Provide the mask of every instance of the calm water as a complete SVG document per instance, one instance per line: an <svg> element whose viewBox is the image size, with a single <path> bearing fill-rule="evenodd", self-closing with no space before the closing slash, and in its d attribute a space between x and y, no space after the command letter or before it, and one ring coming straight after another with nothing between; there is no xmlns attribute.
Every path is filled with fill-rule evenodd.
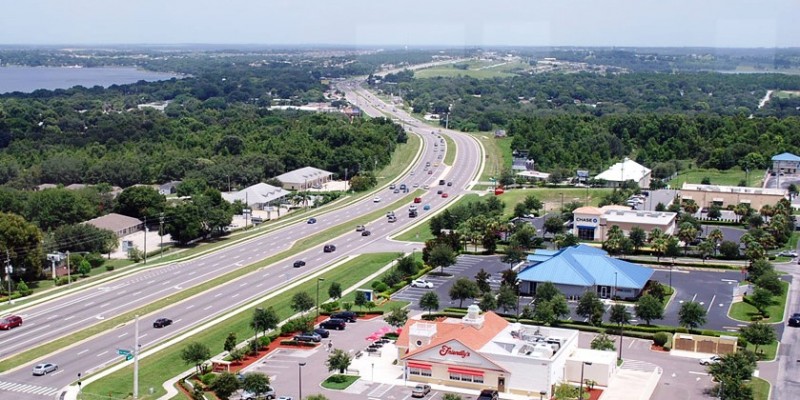
<svg viewBox="0 0 800 400"><path fill-rule="evenodd" d="M64 68L42 67L8 66L10 67L0 67L0 93L4 93L17 91L22 92L32 92L38 89L67 89L77 85L81 85L88 88L97 85L105 87L115 84L121 84L134 83L140 80L151 81L166 80L179 76L175 74L141 70L132 67L96 68Z"/></svg>

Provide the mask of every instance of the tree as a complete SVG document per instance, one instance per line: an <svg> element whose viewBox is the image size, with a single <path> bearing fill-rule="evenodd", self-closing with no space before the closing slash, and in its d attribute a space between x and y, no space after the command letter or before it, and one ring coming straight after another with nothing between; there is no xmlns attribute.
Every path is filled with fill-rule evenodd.
<svg viewBox="0 0 800 400"><path fill-rule="evenodd" d="M498 308L502 308L504 313L507 313L509 309L516 310L517 306L518 297L516 291L514 287L509 285L501 285L497 297L497 304Z"/></svg>
<svg viewBox="0 0 800 400"><path fill-rule="evenodd" d="M115 200L115 212L138 219L149 218L155 218L166 209L166 197L160 194L155 188L148 186L132 186L122 191Z"/></svg>
<svg viewBox="0 0 800 400"><path fill-rule="evenodd" d="M452 265L456 263L456 255L452 248L445 244L436 244L432 249L429 255L428 261L431 266L440 268L442 273L444 273L444 268Z"/></svg>
<svg viewBox="0 0 800 400"><path fill-rule="evenodd" d="M720 207L715 204L713 204L709 209L707 213L707 217L710 219L719 219L721 216L721 211Z"/></svg>
<svg viewBox="0 0 800 400"><path fill-rule="evenodd" d="M82 224L64 225L60 226L51 232L50 236L53 242L53 246L60 251L70 251L74 253L80 252L101 253L105 254L113 251L118 246L118 239L116 234L110 230L100 229L91 224Z"/></svg>
<svg viewBox="0 0 800 400"><path fill-rule="evenodd" d="M562 233L564 230L564 222L561 218L556 216L546 219L544 225L544 229L545 233L550 233L553 235Z"/></svg>
<svg viewBox="0 0 800 400"><path fill-rule="evenodd" d="M772 294L775 296L780 296L783 292L783 287L782 282L779 277L777 273L773 270L769 270L761 274L761 276L756 279L755 283L757 287L768 290Z"/></svg>
<svg viewBox="0 0 800 400"><path fill-rule="evenodd" d="M227 372L221 372L214 380L210 386L211 388L220 399L227 400L235 392L240 388L240 383L237 377L233 373Z"/></svg>
<svg viewBox="0 0 800 400"><path fill-rule="evenodd" d="M14 274L30 282L37 280L41 274L42 260L45 259L42 247L43 236L41 230L18 215L0 212L0 250L2 254L0 259L6 260L7 255L10 259L10 263L14 268ZM19 272L24 269L23 273Z"/></svg>
<svg viewBox="0 0 800 400"><path fill-rule="evenodd" d="M395 268L404 276L412 276L418 272L418 266L416 260L411 256L406 256L399 259L398 260Z"/></svg>
<svg viewBox="0 0 800 400"><path fill-rule="evenodd" d="M630 231L628 236L636 251L638 251L645 244L647 237L646 232L641 228L635 225Z"/></svg>
<svg viewBox="0 0 800 400"><path fill-rule="evenodd" d="M512 247L510 246L506 248L505 254L501 257L501 261L509 264L509 268L512 268L514 264L516 264L523 260L525 256L525 254L521 248L517 247Z"/></svg>
<svg viewBox="0 0 800 400"><path fill-rule="evenodd" d="M554 296L548 299L540 299L539 296L534 304L534 319L546 325L553 325L561 319L569 316L570 310L565 297L560 293L556 293Z"/></svg>
<svg viewBox="0 0 800 400"><path fill-rule="evenodd" d="M258 372L249 372L245 373L241 383L242 389L259 397L267 394L271 388L270 387L270 380L268 375Z"/></svg>
<svg viewBox="0 0 800 400"><path fill-rule="evenodd" d="M750 379L757 366L757 356L752 352L747 350L743 350L732 353L729 353L722 356L719 362L710 364L707 368L709 373L715 381L721 384L714 388L716 394L723 399L734 399L738 400L753 399L752 392L743 382Z"/></svg>
<svg viewBox="0 0 800 400"><path fill-rule="evenodd" d="M276 312L272 306L266 309L258 308L254 309L254 313L250 322L250 326L255 330L255 338L257 341L259 330L264 336L267 330L276 329L280 320Z"/></svg>
<svg viewBox="0 0 800 400"><path fill-rule="evenodd" d="M644 320L648 326L652 320L659 320L664 318L664 307L663 303L653 296L649 294L647 294L640 297L635 306L635 313L638 318Z"/></svg>
<svg viewBox="0 0 800 400"><path fill-rule="evenodd" d="M770 344L777 339L774 329L769 325L756 321L744 327L740 328L740 334L747 342L755 346L755 352L758 353L759 346L764 346Z"/></svg>
<svg viewBox="0 0 800 400"><path fill-rule="evenodd" d="M545 301L550 300L561 293L553 283L548 281L537 285L535 295L535 301Z"/></svg>
<svg viewBox="0 0 800 400"><path fill-rule="evenodd" d="M610 311L609 320L612 323L618 324L621 333L623 324L628 324L631 318L631 315L626 306L622 304L616 304L611 307Z"/></svg>
<svg viewBox="0 0 800 400"><path fill-rule="evenodd" d="M459 300L459 308L463 308L463 301L467 299L477 298L480 293L480 289L476 283L468 278L464 277L457 279L450 288L449 293L451 300Z"/></svg>
<svg viewBox="0 0 800 400"><path fill-rule="evenodd" d="M479 289L482 293L486 293L491 292L491 288L489 282L491 275L482 268L475 276L476 283Z"/></svg>
<svg viewBox="0 0 800 400"><path fill-rule="evenodd" d="M197 373L201 373L201 365L212 356L209 348L203 344L198 342L190 342L181 352L181 359L186 363L195 365Z"/></svg>
<svg viewBox="0 0 800 400"><path fill-rule="evenodd" d="M419 305L423 310L427 310L431 314L433 310L437 310L439 307L439 299L437 294L433 291L429 291L422 296L419 301Z"/></svg>
<svg viewBox="0 0 800 400"><path fill-rule="evenodd" d="M85 258L80 261L77 270L81 277L86 277L91 271L91 266L89 262Z"/></svg>
<svg viewBox="0 0 800 400"><path fill-rule="evenodd" d="M584 318L588 318L591 324L598 327L602 322L605 311L605 307L601 300L599 299L594 291L588 290L580 297L576 311L576 313Z"/></svg>
<svg viewBox="0 0 800 400"><path fill-rule="evenodd" d="M344 373L350 365L352 360L349 354L343 350L339 349L334 349L330 354L327 361L328 369L330 372L335 371L339 371L339 373Z"/></svg>
<svg viewBox="0 0 800 400"><path fill-rule="evenodd" d="M328 289L328 293L329 297L335 300L340 299L342 296L342 289L340 283L336 282L331 282L331 283Z"/></svg>
<svg viewBox="0 0 800 400"><path fill-rule="evenodd" d="M730 241L723 241L719 246L719 251L725 258L730 259L735 259L739 257L739 246L736 242Z"/></svg>
<svg viewBox="0 0 800 400"><path fill-rule="evenodd" d="M604 333L600 333L591 341L590 348L594 350L611 351L617 350L614 343L614 340Z"/></svg>
<svg viewBox="0 0 800 400"><path fill-rule="evenodd" d="M327 400L329 399L325 396L321 394L314 394L306 397L305 400Z"/></svg>
<svg viewBox="0 0 800 400"><path fill-rule="evenodd" d="M362 308L367 304L367 300L366 295L363 291L356 291L354 301L354 305L358 306L358 307Z"/></svg>
<svg viewBox="0 0 800 400"><path fill-rule="evenodd" d="M236 334L234 332L230 332L228 336L227 336L223 346L224 350L230 353L236 346L237 342Z"/></svg>
<svg viewBox="0 0 800 400"><path fill-rule="evenodd" d="M706 311L698 302L690 301L681 305L678 315L679 325L686 327L690 331L705 324L706 322Z"/></svg>
<svg viewBox="0 0 800 400"><path fill-rule="evenodd" d="M386 323L393 327L398 328L404 326L408 318L409 313L408 309L396 306L391 309L391 311L383 317Z"/></svg>
<svg viewBox="0 0 800 400"><path fill-rule="evenodd" d="M704 240L699 244L697 248L700 253L702 258L704 260L709 256L715 253L715 244L711 241L707 239L705 240Z"/></svg>
<svg viewBox="0 0 800 400"><path fill-rule="evenodd" d="M724 238L724 236L721 230L717 228L715 228L708 233L707 238L709 240L713 242L714 244L714 256L716 256L716 250L719 245L723 242Z"/></svg>
<svg viewBox="0 0 800 400"><path fill-rule="evenodd" d="M494 295L490 290L489 292L484 292L478 304L481 310L485 311L494 310L497 308L497 302Z"/></svg>
<svg viewBox="0 0 800 400"><path fill-rule="evenodd" d="M769 306L773 305L773 296L771 292L765 289L761 288L756 288L753 294L747 297L748 302L756 308L763 317L770 318L767 310Z"/></svg>
<svg viewBox="0 0 800 400"><path fill-rule="evenodd" d="M313 308L314 306L314 300L308 293L304 292L297 292L292 296L292 300L291 307L295 312L304 313ZM356 292L358 293L362 293L363 296L363 292Z"/></svg>
<svg viewBox="0 0 800 400"><path fill-rule="evenodd" d="M612 255L619 254L622 248L624 236L624 233L620 227L614 224L607 232L605 240L603 244L604 248L609 251Z"/></svg>
<svg viewBox="0 0 800 400"><path fill-rule="evenodd" d="M506 269L501 272L501 285L516 286L518 282L518 276L517 272L511 269Z"/></svg>

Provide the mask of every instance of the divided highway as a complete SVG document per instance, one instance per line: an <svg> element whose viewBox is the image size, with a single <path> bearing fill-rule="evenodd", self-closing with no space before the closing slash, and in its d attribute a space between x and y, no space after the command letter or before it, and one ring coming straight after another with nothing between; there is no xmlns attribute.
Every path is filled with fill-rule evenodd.
<svg viewBox="0 0 800 400"><path fill-rule="evenodd" d="M90 288L20 311L25 320L24 326L0 333L0 356L5 357L81 330L92 324L138 308L247 265L260 261L289 248L296 241L379 209L403 196L385 188L376 193L381 202L368 198L338 210L316 215L317 224L308 224L303 221L192 260L150 269L121 278L99 287ZM383 216L367 225L374 235L366 238L352 231L329 242L337 246L337 252L324 254L320 246L208 291L187 301L175 304L140 320L140 338L143 349L264 295L343 256L375 251L375 243L414 222L405 212L408 205L404 204L395 211L398 217L398 223L388 223ZM76 380L78 372L87 375L121 359L116 353L117 348L133 348L133 323L128 323L45 357L42 361L56 363L60 368L54 373L39 377L31 375L32 363L0 375L0 398L34 399L59 393L61 388ZM423 194L423 204L430 204L432 213L453 199L435 195L439 179L453 181L453 187L445 187L452 197L464 190L475 176L482 157L477 143L469 136L449 131L458 146L458 156L452 168L441 165L430 175L422 169L426 162L442 162L437 157L442 146L430 127L418 122L409 124L422 137L424 145L422 156L407 175L395 181L409 185L430 186L432 193ZM381 101L359 88L358 95L368 102L361 107L369 116L380 116ZM174 320L174 325L161 329L152 329L152 319L166 317ZM295 259L304 259L306 267L295 269L291 265ZM393 250L407 251L407 247L397 243ZM401 111L396 117L406 119L412 118Z"/></svg>

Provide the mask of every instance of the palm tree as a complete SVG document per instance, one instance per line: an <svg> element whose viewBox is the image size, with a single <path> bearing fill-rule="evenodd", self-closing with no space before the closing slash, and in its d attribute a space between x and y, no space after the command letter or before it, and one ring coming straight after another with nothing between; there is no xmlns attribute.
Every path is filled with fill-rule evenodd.
<svg viewBox="0 0 800 400"><path fill-rule="evenodd" d="M649 242L652 242L657 239L661 238L665 235L664 234L662 230L658 228L654 228L650 233L648 239Z"/></svg>
<svg viewBox="0 0 800 400"><path fill-rule="evenodd" d="M657 261L661 262L660 261L660 257L663 256L668 246L668 239L664 235L653 240L653 241L651 246L656 253L657 257Z"/></svg>
<svg viewBox="0 0 800 400"><path fill-rule="evenodd" d="M724 240L724 236L721 230L717 228L715 228L708 234L707 239L712 241L714 244L714 256L718 255L717 254L717 249L720 243Z"/></svg>
<svg viewBox="0 0 800 400"><path fill-rule="evenodd" d="M684 244L684 256L687 253L688 247L691 243L697 236L698 231L694 224L690 222L683 222L679 228L678 236Z"/></svg>
<svg viewBox="0 0 800 400"><path fill-rule="evenodd" d="M775 211L771 205L767 204L763 205L759 212L762 216L766 217L770 217L775 214L774 213Z"/></svg>
<svg viewBox="0 0 800 400"><path fill-rule="evenodd" d="M607 233L607 237L604 246L610 253L615 254L619 252L622 249L623 241L625 237L624 233L620 227L614 224Z"/></svg>

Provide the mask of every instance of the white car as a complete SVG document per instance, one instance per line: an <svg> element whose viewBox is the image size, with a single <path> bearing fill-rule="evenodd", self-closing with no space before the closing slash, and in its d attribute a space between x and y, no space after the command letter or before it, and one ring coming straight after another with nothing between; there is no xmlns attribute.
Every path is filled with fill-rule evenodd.
<svg viewBox="0 0 800 400"><path fill-rule="evenodd" d="M701 364L699 365L709 365L718 363L721 361L721 357L717 355L713 355L713 356L706 358L700 359L699 363Z"/></svg>
<svg viewBox="0 0 800 400"><path fill-rule="evenodd" d="M381 202L381 198L379 197L375 197L373 200L374 203L378 203Z"/></svg>
<svg viewBox="0 0 800 400"><path fill-rule="evenodd" d="M793 257L798 257L798 253L793 251L783 251L777 254L778 256Z"/></svg>
<svg viewBox="0 0 800 400"><path fill-rule="evenodd" d="M58 369L58 367L56 364L48 363L37 364L33 369L33 375L38 376L45 375Z"/></svg>
<svg viewBox="0 0 800 400"><path fill-rule="evenodd" d="M411 287L422 288L433 288L433 283L425 280L423 279L416 279L411 282Z"/></svg>

